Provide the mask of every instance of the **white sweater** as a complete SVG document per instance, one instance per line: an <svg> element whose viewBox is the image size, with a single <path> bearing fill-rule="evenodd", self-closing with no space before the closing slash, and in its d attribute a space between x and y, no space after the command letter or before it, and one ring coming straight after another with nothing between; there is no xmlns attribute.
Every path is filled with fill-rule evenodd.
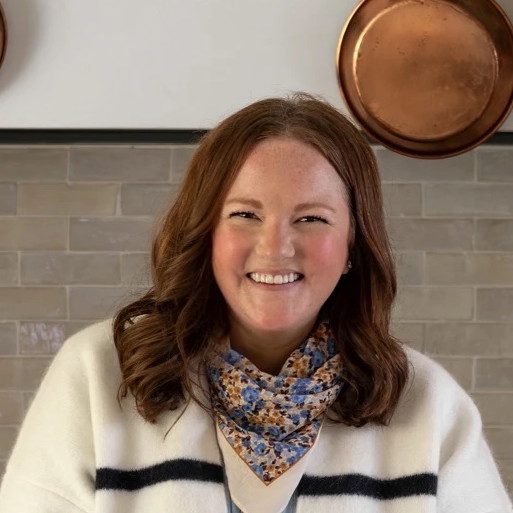
<svg viewBox="0 0 513 513"><path fill-rule="evenodd" d="M110 322L104 322L86 329L69 339L55 358L28 413L7 468L0 493L0 513L177 513L228 512L228 501L223 483L224 475L215 426L209 415L193 402L181 409L163 414L157 423L150 424L137 414L132 397L125 399L120 407L115 399L121 376L116 352L112 339ZM505 513L513 511L482 433L480 417L470 398L441 367L417 352L406 349L412 368L411 377L389 427L369 425L359 428L325 423L316 443L307 455L304 473L297 490L297 513L304 513ZM257 494L254 499L257 512L261 498Z"/></svg>

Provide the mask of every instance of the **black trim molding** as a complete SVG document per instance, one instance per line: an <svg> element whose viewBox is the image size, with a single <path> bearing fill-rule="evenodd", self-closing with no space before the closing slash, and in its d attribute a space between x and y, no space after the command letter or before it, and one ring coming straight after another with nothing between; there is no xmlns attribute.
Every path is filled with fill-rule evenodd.
<svg viewBox="0 0 513 513"><path fill-rule="evenodd" d="M173 130L147 129L143 130L123 129L0 129L0 145L13 144L17 145L28 144L53 144L57 145L68 144L196 144L207 131L203 129L191 130Z"/></svg>
<svg viewBox="0 0 513 513"><path fill-rule="evenodd" d="M0 129L0 145L11 145L52 144L59 145L66 144L196 144L208 130L204 129L187 129L181 130L173 129L50 129ZM513 145L513 132L496 132L481 145ZM377 144L372 140L368 139L371 144Z"/></svg>

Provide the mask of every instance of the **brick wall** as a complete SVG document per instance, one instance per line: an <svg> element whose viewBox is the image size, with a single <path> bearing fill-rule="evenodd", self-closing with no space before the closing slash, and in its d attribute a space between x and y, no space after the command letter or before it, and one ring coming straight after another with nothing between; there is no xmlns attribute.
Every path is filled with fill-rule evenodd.
<svg viewBox="0 0 513 513"><path fill-rule="evenodd" d="M147 251L152 229L152 218L174 195L193 147L159 146L18 147L0 147L0 476L27 406L46 367L67 336L93 321L111 315L120 304L147 283ZM473 397L482 413L488 438L511 491L513 483L513 147L485 146L456 158L431 161L410 159L380 148L376 150L381 167L389 225L398 264L400 291L394 314L396 334L407 343L428 354L444 365Z"/></svg>

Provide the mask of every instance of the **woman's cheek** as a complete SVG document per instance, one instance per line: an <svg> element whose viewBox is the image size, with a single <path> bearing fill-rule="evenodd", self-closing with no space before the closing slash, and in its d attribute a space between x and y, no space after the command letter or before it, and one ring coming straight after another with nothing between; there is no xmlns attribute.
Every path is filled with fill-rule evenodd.
<svg viewBox="0 0 513 513"><path fill-rule="evenodd" d="M335 237L331 235L322 235L311 241L310 252L311 250L311 259L316 262L317 265L327 265L331 266L335 265L339 266L341 270L344 268L348 253L348 245L345 239L339 236Z"/></svg>
<svg viewBox="0 0 513 513"><path fill-rule="evenodd" d="M239 265L244 263L238 260L241 260L247 252L250 242L246 233L239 229L231 227L218 227L214 233L213 242L213 258L216 263L222 267Z"/></svg>

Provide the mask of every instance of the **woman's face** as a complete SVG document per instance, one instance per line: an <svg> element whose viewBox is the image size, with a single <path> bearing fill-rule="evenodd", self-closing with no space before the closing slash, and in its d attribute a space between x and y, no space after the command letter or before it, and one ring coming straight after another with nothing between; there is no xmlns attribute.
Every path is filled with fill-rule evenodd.
<svg viewBox="0 0 513 513"><path fill-rule="evenodd" d="M250 153L230 189L224 202L219 220L213 232L212 262L215 279L228 305L231 325L240 332L262 336L275 334L300 333L306 336L315 323L319 311L336 286L342 274L347 271L348 245L350 229L350 215L343 182L328 161L314 147L290 138L272 138L259 143Z"/></svg>

